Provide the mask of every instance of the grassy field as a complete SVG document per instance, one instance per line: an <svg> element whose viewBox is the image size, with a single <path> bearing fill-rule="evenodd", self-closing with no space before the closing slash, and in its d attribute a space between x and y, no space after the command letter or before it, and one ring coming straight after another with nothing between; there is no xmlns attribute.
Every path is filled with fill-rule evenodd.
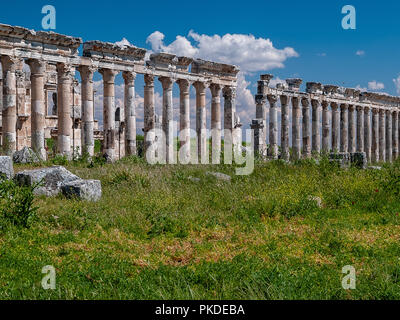
<svg viewBox="0 0 400 320"><path fill-rule="evenodd" d="M101 179L104 194L100 202L92 203L68 200L60 196L53 198L35 197L34 204L38 207L37 216L28 227L16 226L4 217L0 218L0 299L400 299L400 162L380 170L338 169L323 159L318 165L311 161L304 161L290 165L281 162L257 163L253 175L236 177L232 166L151 166L136 158L127 158L114 164L97 164L90 166L81 162L69 163L65 165L70 171L84 178ZM45 290L41 288L42 267L46 265L53 265L57 271L57 290ZM341 268L346 265L353 265L357 272L357 289L343 290ZM222 172L232 176L232 181L224 182L206 174L207 170ZM313 198L318 197L323 201L321 208ZM16 172L29 167L15 166ZM197 182L190 177L201 178Z"/></svg>

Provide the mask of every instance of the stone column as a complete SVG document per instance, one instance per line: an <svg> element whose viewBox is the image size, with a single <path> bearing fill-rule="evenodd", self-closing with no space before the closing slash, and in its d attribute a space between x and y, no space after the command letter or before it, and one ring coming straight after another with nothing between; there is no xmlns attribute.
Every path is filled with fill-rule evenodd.
<svg viewBox="0 0 400 320"><path fill-rule="evenodd" d="M265 147L265 143L263 140L263 129L264 123L262 119L253 119L251 124L250 126L253 131L254 147L254 155L261 158L262 159L266 156Z"/></svg>
<svg viewBox="0 0 400 320"><path fill-rule="evenodd" d="M358 106L356 107L357 113L357 152L364 152L364 107L360 106Z"/></svg>
<svg viewBox="0 0 400 320"><path fill-rule="evenodd" d="M391 109L387 109L386 112L386 125L385 123L386 129L386 138L385 136L386 144L386 161L388 162L392 162L392 116L392 111Z"/></svg>
<svg viewBox="0 0 400 320"><path fill-rule="evenodd" d="M356 139L357 135L356 131L355 112L355 106L353 105L349 105L349 113L348 117L349 123L349 128L348 135L349 133L348 142L349 146L348 147L348 152L353 153L357 152L356 151Z"/></svg>
<svg viewBox="0 0 400 320"><path fill-rule="evenodd" d="M289 100L288 96L282 95L280 96L281 106L281 145L282 153L281 155L282 159L288 161L290 158L289 131L289 122L290 124L289 115L289 103L288 105Z"/></svg>
<svg viewBox="0 0 400 320"><path fill-rule="evenodd" d="M236 107L235 103L236 93L236 87L226 86L223 88L224 106L224 144L228 145L231 144L234 151L235 149L233 136L235 125L235 117Z"/></svg>
<svg viewBox="0 0 400 320"><path fill-rule="evenodd" d="M368 162L371 162L371 142L372 144L371 137L371 117L370 112L371 108L369 106L365 106L367 107L364 107L364 150L366 153L367 158Z"/></svg>
<svg viewBox="0 0 400 320"><path fill-rule="evenodd" d="M114 161L116 157L115 150L115 85L115 77L119 72L115 70L107 69L100 69L99 71L103 77L104 96L103 117L104 138L103 147L103 153L108 162Z"/></svg>
<svg viewBox="0 0 400 320"><path fill-rule="evenodd" d="M72 100L72 84L75 72L75 68L70 65L62 63L58 63L57 66L58 77L57 96L58 118L58 135L57 139L58 149L58 153L64 156L68 159L72 158L71 144L72 132L72 125L73 125L71 116Z"/></svg>
<svg viewBox="0 0 400 320"><path fill-rule="evenodd" d="M26 61L30 67L31 75L30 80L31 78L31 147L35 152L42 160L46 160L47 156L45 148L45 117L46 113L45 106L45 92L44 87L46 68L46 62L34 59L30 59Z"/></svg>
<svg viewBox="0 0 400 320"><path fill-rule="evenodd" d="M335 101L331 103L332 115L332 150L335 154L336 153L340 152L340 110L338 105Z"/></svg>
<svg viewBox="0 0 400 320"><path fill-rule="evenodd" d="M81 66L76 69L80 72L81 78L81 89L82 111L82 132L81 130L82 149L83 153L87 153L91 158L94 154L94 121L93 80L93 76L96 69L90 66Z"/></svg>
<svg viewBox="0 0 400 320"><path fill-rule="evenodd" d="M301 99L302 107L302 131L303 153L303 157L306 158L310 158L311 156L311 146L310 125L310 106L308 98L303 98Z"/></svg>
<svg viewBox="0 0 400 320"><path fill-rule="evenodd" d="M179 142L180 148L185 148L186 150L184 156L185 158L184 163L188 163L190 159L190 99L190 82L185 79L181 79L177 81L177 83L180 89L180 122L179 131L180 129L179 138Z"/></svg>
<svg viewBox="0 0 400 320"><path fill-rule="evenodd" d="M154 143L155 135L154 131L155 127L155 112L154 89L154 76L147 74L144 77L145 86L144 87L144 129L143 127L144 135L144 152L146 152L149 147Z"/></svg>
<svg viewBox="0 0 400 320"><path fill-rule="evenodd" d="M392 120L392 135L393 149L392 154L393 160L396 160L398 158L399 154L399 131L398 112L399 114L398 109L394 109L393 111Z"/></svg>
<svg viewBox="0 0 400 320"><path fill-rule="evenodd" d="M321 146L320 125L320 101L316 99L312 99L311 101L312 109L312 152L317 153L315 154L319 155L321 151Z"/></svg>
<svg viewBox="0 0 400 320"><path fill-rule="evenodd" d="M270 156L274 159L278 159L278 124L277 111L277 107L276 103L278 98L276 95L268 95L267 98L269 102L270 106L269 119L269 156Z"/></svg>
<svg viewBox="0 0 400 320"><path fill-rule="evenodd" d="M267 115L266 100L266 96L259 94L257 94L255 99L256 105L256 119L262 119L263 123L262 133L262 137L260 138L264 139L264 145L266 144L267 132Z"/></svg>
<svg viewBox="0 0 400 320"><path fill-rule="evenodd" d="M386 160L386 139L385 116L385 109L380 109L379 112L379 157L380 161L385 162Z"/></svg>
<svg viewBox="0 0 400 320"><path fill-rule="evenodd" d="M125 150L126 155L137 155L136 140L136 116L135 93L135 85L136 73L134 72L124 71L122 74L125 82L124 91L125 124L126 128L125 139Z"/></svg>
<svg viewBox="0 0 400 320"><path fill-rule="evenodd" d="M2 56L1 60L3 76L3 98L2 121L2 147L5 154L11 156L16 150L16 135L17 113L16 107L17 101L16 95L17 91L16 86L16 73L18 70L22 70L22 59L6 56Z"/></svg>
<svg viewBox="0 0 400 320"><path fill-rule="evenodd" d="M162 123L162 127L165 137L165 149L166 163L174 163L174 145L173 138L174 140L173 134L174 130L173 125L173 94L172 90L174 81L168 77L159 77L159 81L161 82L163 90L163 96Z"/></svg>
<svg viewBox="0 0 400 320"><path fill-rule="evenodd" d="M328 108L329 104L327 101L322 101L321 106L322 104L322 150L324 153L328 153L330 149L330 129L329 116L329 112Z"/></svg>
<svg viewBox="0 0 400 320"><path fill-rule="evenodd" d="M372 157L371 155L372 162L379 162L379 109L377 108L372 108Z"/></svg>
<svg viewBox="0 0 400 320"><path fill-rule="evenodd" d="M212 155L212 164L220 164L221 146L221 100L220 96L221 90L221 86L218 84L211 84L210 89L212 97L211 106L211 133Z"/></svg>
<svg viewBox="0 0 400 320"><path fill-rule="evenodd" d="M348 105L346 104L341 104L340 107L340 127L341 131L340 136L341 146L340 151L343 152L347 153L349 149L348 146Z"/></svg>
<svg viewBox="0 0 400 320"><path fill-rule="evenodd" d="M292 97L292 143L293 157L296 161L297 160L301 158L301 110L299 105L299 101L300 102L298 97Z"/></svg>
<svg viewBox="0 0 400 320"><path fill-rule="evenodd" d="M205 83L201 82L195 82L194 86L196 90L196 127L198 150L198 155L200 163L208 163L207 152L207 144L206 121L206 89L207 87Z"/></svg>

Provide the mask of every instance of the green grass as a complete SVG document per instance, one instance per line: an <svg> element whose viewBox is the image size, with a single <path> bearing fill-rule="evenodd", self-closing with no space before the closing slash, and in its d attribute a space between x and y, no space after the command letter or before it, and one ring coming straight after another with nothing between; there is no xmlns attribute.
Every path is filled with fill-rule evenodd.
<svg viewBox="0 0 400 320"><path fill-rule="evenodd" d="M82 162L65 163L68 169L83 178L101 179L103 191L102 200L96 203L81 202L60 197L35 199L34 205L39 207L35 221L27 228L15 226L4 218L0 218L0 299L400 299L400 197L400 163L385 167L380 171L351 169L341 170L323 160L318 165L311 161L304 161L289 165L279 162L257 163L251 176L235 176L232 166L178 166L149 165L132 156L113 164L96 163L90 167ZM41 268L46 265L53 265L57 272L57 287L54 291L41 289ZM346 265L355 266L357 273L357 290L343 290L341 268ZM232 182L222 182L205 173L210 170L232 175ZM310 198L317 197L322 198L322 209ZM30 166L17 166L16 171L26 169ZM200 182L191 181L190 177L200 177Z"/></svg>

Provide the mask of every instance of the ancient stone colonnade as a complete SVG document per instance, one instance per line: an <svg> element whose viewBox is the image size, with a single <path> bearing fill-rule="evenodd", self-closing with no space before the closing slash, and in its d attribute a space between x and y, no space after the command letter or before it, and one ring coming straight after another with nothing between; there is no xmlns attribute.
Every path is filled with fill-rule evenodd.
<svg viewBox="0 0 400 320"><path fill-rule="evenodd" d="M199 157L205 156L207 139L206 132L206 89L210 89L212 95L211 112L212 146L213 159L219 160L221 148L221 91L224 98L224 130L233 130L235 125L235 94L238 69L236 66L178 56L167 53L152 54L149 61L145 61L146 50L132 46L121 46L111 43L96 41L83 42L83 55L79 57L78 50L82 43L82 39L49 32L37 32L24 28L0 24L0 56L3 73L2 140L2 149L8 154L13 154L17 150L16 139L17 120L24 115L17 113L19 102L17 98L16 78L23 68L23 62L29 65L31 73L31 147L42 159L46 159L44 132L45 128L45 93L46 71L49 65L55 67L57 74L57 112L58 122L57 153L71 158L73 152L71 144L73 123L71 115L73 105L71 88L73 84L76 70L80 73L81 79L82 135L82 149L90 155L94 156L94 127L93 74L97 71L102 75L104 88L103 125L103 154L111 161L119 157L121 153L116 153L115 82L116 75L121 72L125 83L124 116L121 127L124 131L125 143L124 154L131 155L136 154L136 128L135 79L137 74L144 74L144 129L145 140L149 138L147 134L155 128L154 80L158 77L163 89L163 102L162 129L166 136L167 163L170 159L173 149L172 136L173 110L172 88L175 81L180 87L180 123L179 130L187 132L180 137L181 146L190 142L190 122L189 88L192 84L196 90L196 126Z"/></svg>
<svg viewBox="0 0 400 320"><path fill-rule="evenodd" d="M256 98L256 118L252 122L255 138L254 145L256 153L263 157L280 158L284 160L306 158L323 153L348 153L365 152L368 162L384 161L391 162L399 157L399 134L400 98L385 94L366 92L354 89L311 82L306 83L306 92L300 92L301 79L287 79L285 83L278 83L275 89L268 86L273 76L269 74L260 76ZM279 101L281 113L281 128L280 151L278 139L278 105ZM291 140L290 137L290 110L291 112ZM269 118L268 116L267 101L269 105ZM290 152L290 139L291 141L291 155ZM267 148L267 137L269 144Z"/></svg>

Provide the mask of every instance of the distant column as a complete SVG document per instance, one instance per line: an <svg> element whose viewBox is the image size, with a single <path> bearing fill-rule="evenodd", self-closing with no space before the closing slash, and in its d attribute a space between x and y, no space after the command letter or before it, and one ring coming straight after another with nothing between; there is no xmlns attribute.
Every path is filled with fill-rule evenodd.
<svg viewBox="0 0 400 320"><path fill-rule="evenodd" d="M386 129L386 138L385 136L386 144L386 161L388 162L392 162L392 116L392 111L391 109L387 109L386 112L386 125L385 123Z"/></svg>
<svg viewBox="0 0 400 320"><path fill-rule="evenodd" d="M372 108L372 157L371 155L372 162L379 162L379 113L379 109L377 108Z"/></svg>
<svg viewBox="0 0 400 320"><path fill-rule="evenodd" d="M288 105L289 100L288 96L282 95L280 96L281 106L281 141L282 155L282 159L287 161L290 159L289 138L289 103Z"/></svg>
<svg viewBox="0 0 400 320"><path fill-rule="evenodd" d="M316 99L312 99L311 101L312 109L312 152L317 153L315 154L319 155L321 151L321 146L320 125L320 101Z"/></svg>
<svg viewBox="0 0 400 320"><path fill-rule="evenodd" d="M308 98L303 98L301 99L302 109L302 135L303 149L302 154L303 152L303 157L308 158L312 157L311 156L311 146L310 125L310 106Z"/></svg>
<svg viewBox="0 0 400 320"><path fill-rule="evenodd" d="M16 150L16 128L17 120L16 95L17 91L16 84L16 73L18 70L22 70L22 59L6 56L2 56L1 60L3 76L3 98L2 121L2 146L6 155L11 156Z"/></svg>
<svg viewBox="0 0 400 320"><path fill-rule="evenodd" d="M232 152L237 147L233 145L234 141L233 136L233 132L235 125L235 117L236 107L235 102L236 92L236 88L231 86L226 86L223 88L224 106L224 144L228 145L232 145Z"/></svg>
<svg viewBox="0 0 400 320"><path fill-rule="evenodd" d="M81 83L82 114L82 132L81 136L82 144L82 151L88 154L91 158L94 154L94 112L93 89L93 76L96 69L90 66L81 66L77 68L80 73L82 82Z"/></svg>
<svg viewBox="0 0 400 320"><path fill-rule="evenodd" d="M385 116L385 109L380 109L379 112L379 157L380 161L385 162L386 160L386 139Z"/></svg>
<svg viewBox="0 0 400 320"><path fill-rule="evenodd" d="M321 102L322 108L322 150L324 153L328 153L330 149L330 129L329 116L329 112L328 108L329 104L326 100Z"/></svg>
<svg viewBox="0 0 400 320"><path fill-rule="evenodd" d="M392 130L393 150L393 160L395 160L398 158L399 154L399 131L398 112L399 114L398 109L394 109L392 117Z"/></svg>
<svg viewBox="0 0 400 320"><path fill-rule="evenodd" d="M270 106L269 119L269 155L274 159L278 159L278 124L277 111L277 107L276 103L278 98L276 95L268 95L267 98L269 102Z"/></svg>
<svg viewBox="0 0 400 320"><path fill-rule="evenodd" d="M72 158L71 146L72 128L71 108L72 104L72 89L71 89L75 71L74 67L70 65L62 63L58 63L57 66L58 78L57 97L58 119L58 135L57 139L58 147L58 153L64 156L68 159Z"/></svg>
<svg viewBox="0 0 400 320"><path fill-rule="evenodd" d="M100 69L98 73L101 73L103 77L103 88L104 92L103 109L104 147L103 150L104 155L109 162L114 161L116 157L115 150L115 85L115 78L119 71L108 69Z"/></svg>
<svg viewBox="0 0 400 320"><path fill-rule="evenodd" d="M356 135L357 137L356 131L355 112L355 106L353 105L349 105L348 110L349 108L349 113L348 117L349 121L349 136L348 141L349 139L348 146L348 152L352 153L356 152Z"/></svg>
<svg viewBox="0 0 400 320"><path fill-rule="evenodd" d="M195 82L194 86L196 90L196 130L197 136L199 163L208 163L207 144L206 121L206 89L207 87L205 83L201 82Z"/></svg>
<svg viewBox="0 0 400 320"><path fill-rule="evenodd" d="M337 103L332 101L331 105L332 113L332 151L337 154L340 150L340 139L339 141L340 133L340 110Z"/></svg>
<svg viewBox="0 0 400 320"><path fill-rule="evenodd" d="M137 155L136 140L136 117L135 94L135 86L136 72L124 71L123 76L125 84L124 89L124 100L126 133L125 136L125 151L126 155Z"/></svg>
<svg viewBox="0 0 400 320"><path fill-rule="evenodd" d="M346 104L341 104L340 107L340 127L341 131L340 136L341 146L340 151L343 152L347 153L349 149L348 146L348 105Z"/></svg>
<svg viewBox="0 0 400 320"><path fill-rule="evenodd" d="M144 151L146 152L150 146L154 143L155 135L155 113L154 90L154 76L147 73L144 77L145 86L144 87L144 129L143 127L144 135Z"/></svg>
<svg viewBox="0 0 400 320"><path fill-rule="evenodd" d="M357 152L364 152L364 107L363 107L359 105L356 107L357 111Z"/></svg>
<svg viewBox="0 0 400 320"><path fill-rule="evenodd" d="M301 158L301 122L300 124L301 118L301 110L299 104L300 102L298 97L294 96L292 98L292 143L293 157L296 161L297 160Z"/></svg>
<svg viewBox="0 0 400 320"><path fill-rule="evenodd" d="M368 162L372 162L371 149L371 143L372 145L371 136L372 136L371 129L371 115L370 110L371 112L371 107L369 106L365 106L364 109L364 150L365 150Z"/></svg>
<svg viewBox="0 0 400 320"><path fill-rule="evenodd" d="M267 132L267 115L266 100L266 96L262 95L256 95L256 118L258 119L262 119L263 122L262 135L261 139L264 139L264 145L266 144Z"/></svg>
<svg viewBox="0 0 400 320"><path fill-rule="evenodd" d="M46 113L45 106L45 102L44 81L46 70L46 62L39 60L33 59L29 59L26 63L30 66L31 76L31 143L31 147L35 152L42 160L46 160L47 156L45 148L45 117Z"/></svg>
<svg viewBox="0 0 400 320"><path fill-rule="evenodd" d="M185 148L185 153L184 155L186 164L190 159L190 91L189 93L190 86L190 82L185 79L181 79L176 82L178 83L180 90L180 121L179 119L180 124L179 128L180 132L179 135L180 139L179 143L181 148Z"/></svg>
<svg viewBox="0 0 400 320"><path fill-rule="evenodd" d="M221 86L218 84L211 84L210 89L212 97L211 106L211 134L212 156L212 164L219 164L221 160L220 158L221 154L221 128L222 130L221 121L221 100L220 96L221 90Z"/></svg>
<svg viewBox="0 0 400 320"><path fill-rule="evenodd" d="M158 80L162 83L163 93L163 97L162 101L163 105L162 110L162 128L164 133L165 141L165 149L166 163L173 163L174 154L173 131L173 96L172 92L173 86L173 82L171 78L167 77L159 77Z"/></svg>

